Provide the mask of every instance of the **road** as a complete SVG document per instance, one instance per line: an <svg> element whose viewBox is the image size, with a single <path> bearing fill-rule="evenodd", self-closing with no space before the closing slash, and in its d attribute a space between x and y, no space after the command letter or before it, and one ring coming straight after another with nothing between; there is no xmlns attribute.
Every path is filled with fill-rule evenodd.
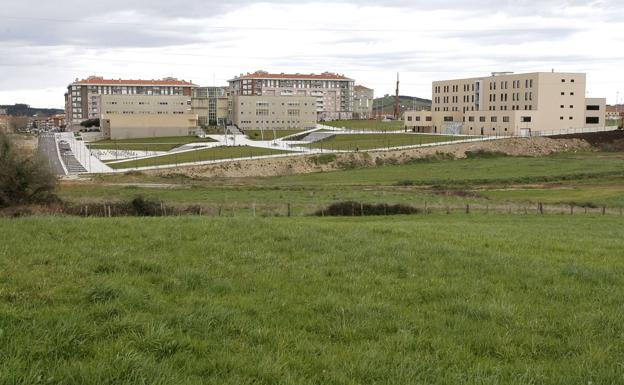
<svg viewBox="0 0 624 385"><path fill-rule="evenodd" d="M39 139L38 150L47 160L53 172L57 175L66 175L58 155L56 147L56 143L54 138L54 134L40 134Z"/></svg>

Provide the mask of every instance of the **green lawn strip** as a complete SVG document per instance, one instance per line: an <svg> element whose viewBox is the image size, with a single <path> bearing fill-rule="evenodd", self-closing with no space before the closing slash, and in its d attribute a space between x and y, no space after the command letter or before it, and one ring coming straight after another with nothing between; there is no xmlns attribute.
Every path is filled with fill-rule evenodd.
<svg viewBox="0 0 624 385"><path fill-rule="evenodd" d="M287 130L264 130L264 133L260 130L245 130L244 133L252 140L272 140L277 139L299 133L304 131L302 130Z"/></svg>
<svg viewBox="0 0 624 385"><path fill-rule="evenodd" d="M89 143L90 148L97 149L123 150L134 151L167 151L185 144L199 142L214 142L214 140L209 138L200 138L192 136L182 136L178 137L158 137L125 139L115 140L108 139Z"/></svg>
<svg viewBox="0 0 624 385"><path fill-rule="evenodd" d="M315 143L312 146L316 148L320 148L336 150L360 150L392 147L424 144L468 139L466 137L410 134L340 134Z"/></svg>
<svg viewBox="0 0 624 385"><path fill-rule="evenodd" d="M204 161L233 158L241 158L290 153L286 151L262 148L246 146L223 146L211 148L170 154L157 157L127 161L116 163L109 163L108 166L117 169L143 167L165 165L171 165Z"/></svg>
<svg viewBox="0 0 624 385"><path fill-rule="evenodd" d="M331 126L333 127L350 129L357 130L369 130L376 131L374 130L386 131L384 130L393 131L404 130L404 123L402 120L394 121L389 121L385 122L376 120L338 120L336 121L332 121L322 122L323 125Z"/></svg>
<svg viewBox="0 0 624 385"><path fill-rule="evenodd" d="M303 185L330 184L339 185L356 184L360 185L410 183L418 185L453 184L457 185L486 183L506 183L515 184L536 182L540 183L564 179L579 180L595 177L606 177L612 175L621 175L624 168L624 159L620 153L563 153L542 157L502 157L433 161L417 160L409 164L365 168L301 175L267 178L264 182L274 185Z"/></svg>
<svg viewBox="0 0 624 385"><path fill-rule="evenodd" d="M0 337L2 361L0 383L76 383L83 384L275 384L486 384L618 384L622 378L622 369L612 363L624 360L622 299L624 295L624 261L621 257L623 233L620 216L506 215L441 215L377 218L130 218L94 219L51 217L0 220L0 232L5 240L0 248Z"/></svg>

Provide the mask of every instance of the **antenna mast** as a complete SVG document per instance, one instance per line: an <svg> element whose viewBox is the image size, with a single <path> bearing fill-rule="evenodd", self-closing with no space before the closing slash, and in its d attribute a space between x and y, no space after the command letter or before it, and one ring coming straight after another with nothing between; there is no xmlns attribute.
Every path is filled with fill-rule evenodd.
<svg viewBox="0 0 624 385"><path fill-rule="evenodd" d="M394 113L394 117L397 121L400 117L400 109L399 90L399 73L397 72L396 92L395 97Z"/></svg>

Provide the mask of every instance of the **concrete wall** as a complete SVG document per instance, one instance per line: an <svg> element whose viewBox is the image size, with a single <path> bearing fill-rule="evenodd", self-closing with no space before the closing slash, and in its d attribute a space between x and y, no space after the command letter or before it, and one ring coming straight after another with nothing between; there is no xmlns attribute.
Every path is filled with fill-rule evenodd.
<svg viewBox="0 0 624 385"><path fill-rule="evenodd" d="M412 129L418 132L424 132L429 133L433 132L432 111L423 110L419 111L404 111L404 124L408 129Z"/></svg>
<svg viewBox="0 0 624 385"><path fill-rule="evenodd" d="M606 98L586 98L585 101L585 127L604 127L606 124ZM594 119L597 119L597 122L594 122Z"/></svg>

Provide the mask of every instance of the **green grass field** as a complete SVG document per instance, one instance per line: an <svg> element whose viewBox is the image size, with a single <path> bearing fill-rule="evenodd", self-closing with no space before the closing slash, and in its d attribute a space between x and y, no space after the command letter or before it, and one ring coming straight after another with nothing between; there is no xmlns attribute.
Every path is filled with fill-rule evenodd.
<svg viewBox="0 0 624 385"><path fill-rule="evenodd" d="M424 144L465 139L465 137L451 136L412 134L342 134L336 135L330 138L314 143L312 147L336 150L360 150Z"/></svg>
<svg viewBox="0 0 624 385"><path fill-rule="evenodd" d="M245 134L252 140L272 140L299 133L304 130L289 130L285 129L283 130L264 130L264 133L261 132L261 130L245 130Z"/></svg>
<svg viewBox="0 0 624 385"><path fill-rule="evenodd" d="M624 261L621 257L624 231L618 216L454 215L350 219L304 218L241 219L196 217L91 219L53 218L0 219L0 283L0 383L7 384L329 384L619 384L623 382L624 336Z"/></svg>
<svg viewBox="0 0 624 385"><path fill-rule="evenodd" d="M507 205L532 208L538 202L554 205L567 205L573 203L579 205L607 206L614 209L624 207L624 155L614 152L597 153L596 152L559 154L546 157L505 157L413 162L409 164L353 169L340 171L265 178L207 178L161 177L136 174L122 174L94 176L92 182L63 182L58 189L61 198L70 202L89 203L104 201L127 201L139 195L177 205L197 204L206 207L234 207L245 215L250 215L250 209L254 204L261 213L284 213L286 204L291 202L295 215L307 214L333 202L350 200L368 203L403 203L422 207L426 201L429 207L461 206L466 204L486 206Z"/></svg>
<svg viewBox="0 0 624 385"><path fill-rule="evenodd" d="M214 140L209 138L200 138L192 136L182 136L178 137L139 138L115 140L107 139L95 142L89 144L90 148L97 149L127 150L132 151L167 151L185 144L199 142L214 142Z"/></svg>
<svg viewBox="0 0 624 385"><path fill-rule="evenodd" d="M389 121L385 122L376 120L338 120L334 121L321 122L322 124L334 127L341 128L351 129L355 130L388 131L398 131L404 129L404 123L402 120L394 121Z"/></svg>
<svg viewBox="0 0 624 385"><path fill-rule="evenodd" d="M245 146L224 146L218 147L165 155L151 158L127 161L116 163L107 163L111 168L120 169L174 164L180 164L221 159L234 158L240 158L260 156L286 153L286 151L270 149Z"/></svg>

